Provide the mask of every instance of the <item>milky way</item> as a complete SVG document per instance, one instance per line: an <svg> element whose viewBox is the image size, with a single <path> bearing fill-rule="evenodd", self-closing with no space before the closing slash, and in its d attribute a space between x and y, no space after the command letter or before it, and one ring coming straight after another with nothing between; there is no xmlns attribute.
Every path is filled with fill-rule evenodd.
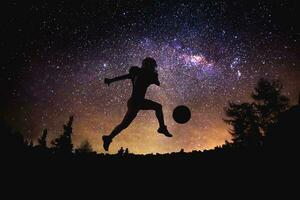
<svg viewBox="0 0 300 200"><path fill-rule="evenodd" d="M101 135L109 133L121 120L126 110L126 102L131 93L131 81L113 83L109 87L103 83L105 76L109 78L127 73L131 66L140 66L143 58L150 56L156 59L161 87L152 86L148 89L147 98L160 102L163 106L167 125L174 136L170 139L156 133L158 124L153 111L142 111L128 129L115 139L110 152L116 152L120 147L124 147L135 153L158 153L177 151L183 148L187 151L209 149L222 144L231 137L228 133L229 127L223 122L224 108L229 101L250 101L251 92L258 79L262 77L280 79L285 87L284 91L294 103L300 87L299 50L299 28L292 19L296 19L296 11L293 2L279 1L273 4L269 2L253 2L245 3L218 1L89 1L84 3L77 1L66 1L59 4L49 2L27 3L9 2L6 8L12 12L5 18L8 28L1 46L8 49L6 62L1 65L3 75L1 80L7 85L4 101L8 106L1 111L5 119L20 129L27 138L35 139L46 126L49 130L50 139L55 138L62 130L62 125L67 120L69 115L74 115L74 140L75 146L88 139L98 152L102 152ZM176 124L172 118L172 109L181 104L187 105L192 110L192 119L186 124Z"/></svg>

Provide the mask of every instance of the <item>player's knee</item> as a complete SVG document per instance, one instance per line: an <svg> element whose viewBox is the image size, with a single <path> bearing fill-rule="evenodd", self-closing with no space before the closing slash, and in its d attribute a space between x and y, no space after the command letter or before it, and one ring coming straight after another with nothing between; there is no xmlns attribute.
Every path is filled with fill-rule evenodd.
<svg viewBox="0 0 300 200"><path fill-rule="evenodd" d="M161 111L162 109L162 105L161 104L157 104L155 108L156 111Z"/></svg>

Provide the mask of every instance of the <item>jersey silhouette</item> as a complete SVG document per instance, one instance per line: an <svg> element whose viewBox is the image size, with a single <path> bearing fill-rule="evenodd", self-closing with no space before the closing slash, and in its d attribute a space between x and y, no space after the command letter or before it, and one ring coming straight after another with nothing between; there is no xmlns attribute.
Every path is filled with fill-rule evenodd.
<svg viewBox="0 0 300 200"><path fill-rule="evenodd" d="M157 132L163 134L168 137L172 137L167 128L164 122L164 118L162 109L162 105L149 99L145 99L146 92L148 87L152 84L159 86L160 84L156 70L157 65L155 59L148 57L143 60L141 68L135 66L130 68L129 73L125 75L117 77L111 79L105 78L104 82L109 85L113 82L127 79L131 79L133 87L132 94L130 98L127 103L127 107L128 109L121 123L115 127L111 133L102 137L103 141L103 146L106 151L108 151L110 143L111 143L113 138L118 135L121 131L127 128L134 119L140 110L154 110L159 123L159 127Z"/></svg>

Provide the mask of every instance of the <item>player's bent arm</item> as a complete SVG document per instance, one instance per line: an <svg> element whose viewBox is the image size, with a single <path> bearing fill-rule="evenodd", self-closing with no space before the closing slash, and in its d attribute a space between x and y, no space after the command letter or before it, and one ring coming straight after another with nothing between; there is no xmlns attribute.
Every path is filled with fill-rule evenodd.
<svg viewBox="0 0 300 200"><path fill-rule="evenodd" d="M160 82L158 78L158 74L155 74L154 79L154 84L158 86L160 86Z"/></svg>
<svg viewBox="0 0 300 200"><path fill-rule="evenodd" d="M154 83L155 85L160 86L160 83L158 79L157 82Z"/></svg>

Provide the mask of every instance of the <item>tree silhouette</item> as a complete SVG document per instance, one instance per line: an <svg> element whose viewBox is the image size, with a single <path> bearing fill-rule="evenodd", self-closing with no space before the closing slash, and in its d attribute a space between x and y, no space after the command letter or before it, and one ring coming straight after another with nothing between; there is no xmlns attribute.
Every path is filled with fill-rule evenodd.
<svg viewBox="0 0 300 200"><path fill-rule="evenodd" d="M261 78L258 82L252 94L252 98L255 100L257 109L259 111L260 117L260 127L263 135L265 135L268 131L271 126L277 121L279 113L287 109L289 104L289 100L286 96L282 95L282 90L283 86L281 82L279 80L275 80L269 81L265 79Z"/></svg>
<svg viewBox="0 0 300 200"><path fill-rule="evenodd" d="M55 153L64 153L66 154L71 153L73 152L72 135L72 130L73 116L70 116L68 123L63 126L64 130L63 134L61 135L53 141L52 140L52 145L54 145L54 149Z"/></svg>
<svg viewBox="0 0 300 200"><path fill-rule="evenodd" d="M268 131L277 121L279 114L287 108L288 106L289 99L285 96L281 94L283 86L281 82L277 80L269 81L265 79L260 79L257 84L252 95L254 102L250 104L251 103L246 103L236 104L229 101L229 106L224 109L228 118L223 121L233 126L232 130L229 131L233 138L233 142L237 144L242 144L248 146L259 146L262 142L264 137Z"/></svg>
<svg viewBox="0 0 300 200"><path fill-rule="evenodd" d="M92 146L91 145L89 141L87 140L86 140L82 142L78 149L76 149L76 153L83 154L88 154L93 152Z"/></svg>
<svg viewBox="0 0 300 200"><path fill-rule="evenodd" d="M47 140L46 142L48 131L47 133L47 129L44 129L41 137L39 138L38 139L38 147L46 149L47 147Z"/></svg>
<svg viewBox="0 0 300 200"><path fill-rule="evenodd" d="M230 102L228 107L225 110L228 119L223 120L234 127L229 132L232 136L232 141L236 144L242 145L243 146L252 147L260 145L261 135L260 136L259 125L259 116L255 108L255 106L256 105L247 103L237 104Z"/></svg>

